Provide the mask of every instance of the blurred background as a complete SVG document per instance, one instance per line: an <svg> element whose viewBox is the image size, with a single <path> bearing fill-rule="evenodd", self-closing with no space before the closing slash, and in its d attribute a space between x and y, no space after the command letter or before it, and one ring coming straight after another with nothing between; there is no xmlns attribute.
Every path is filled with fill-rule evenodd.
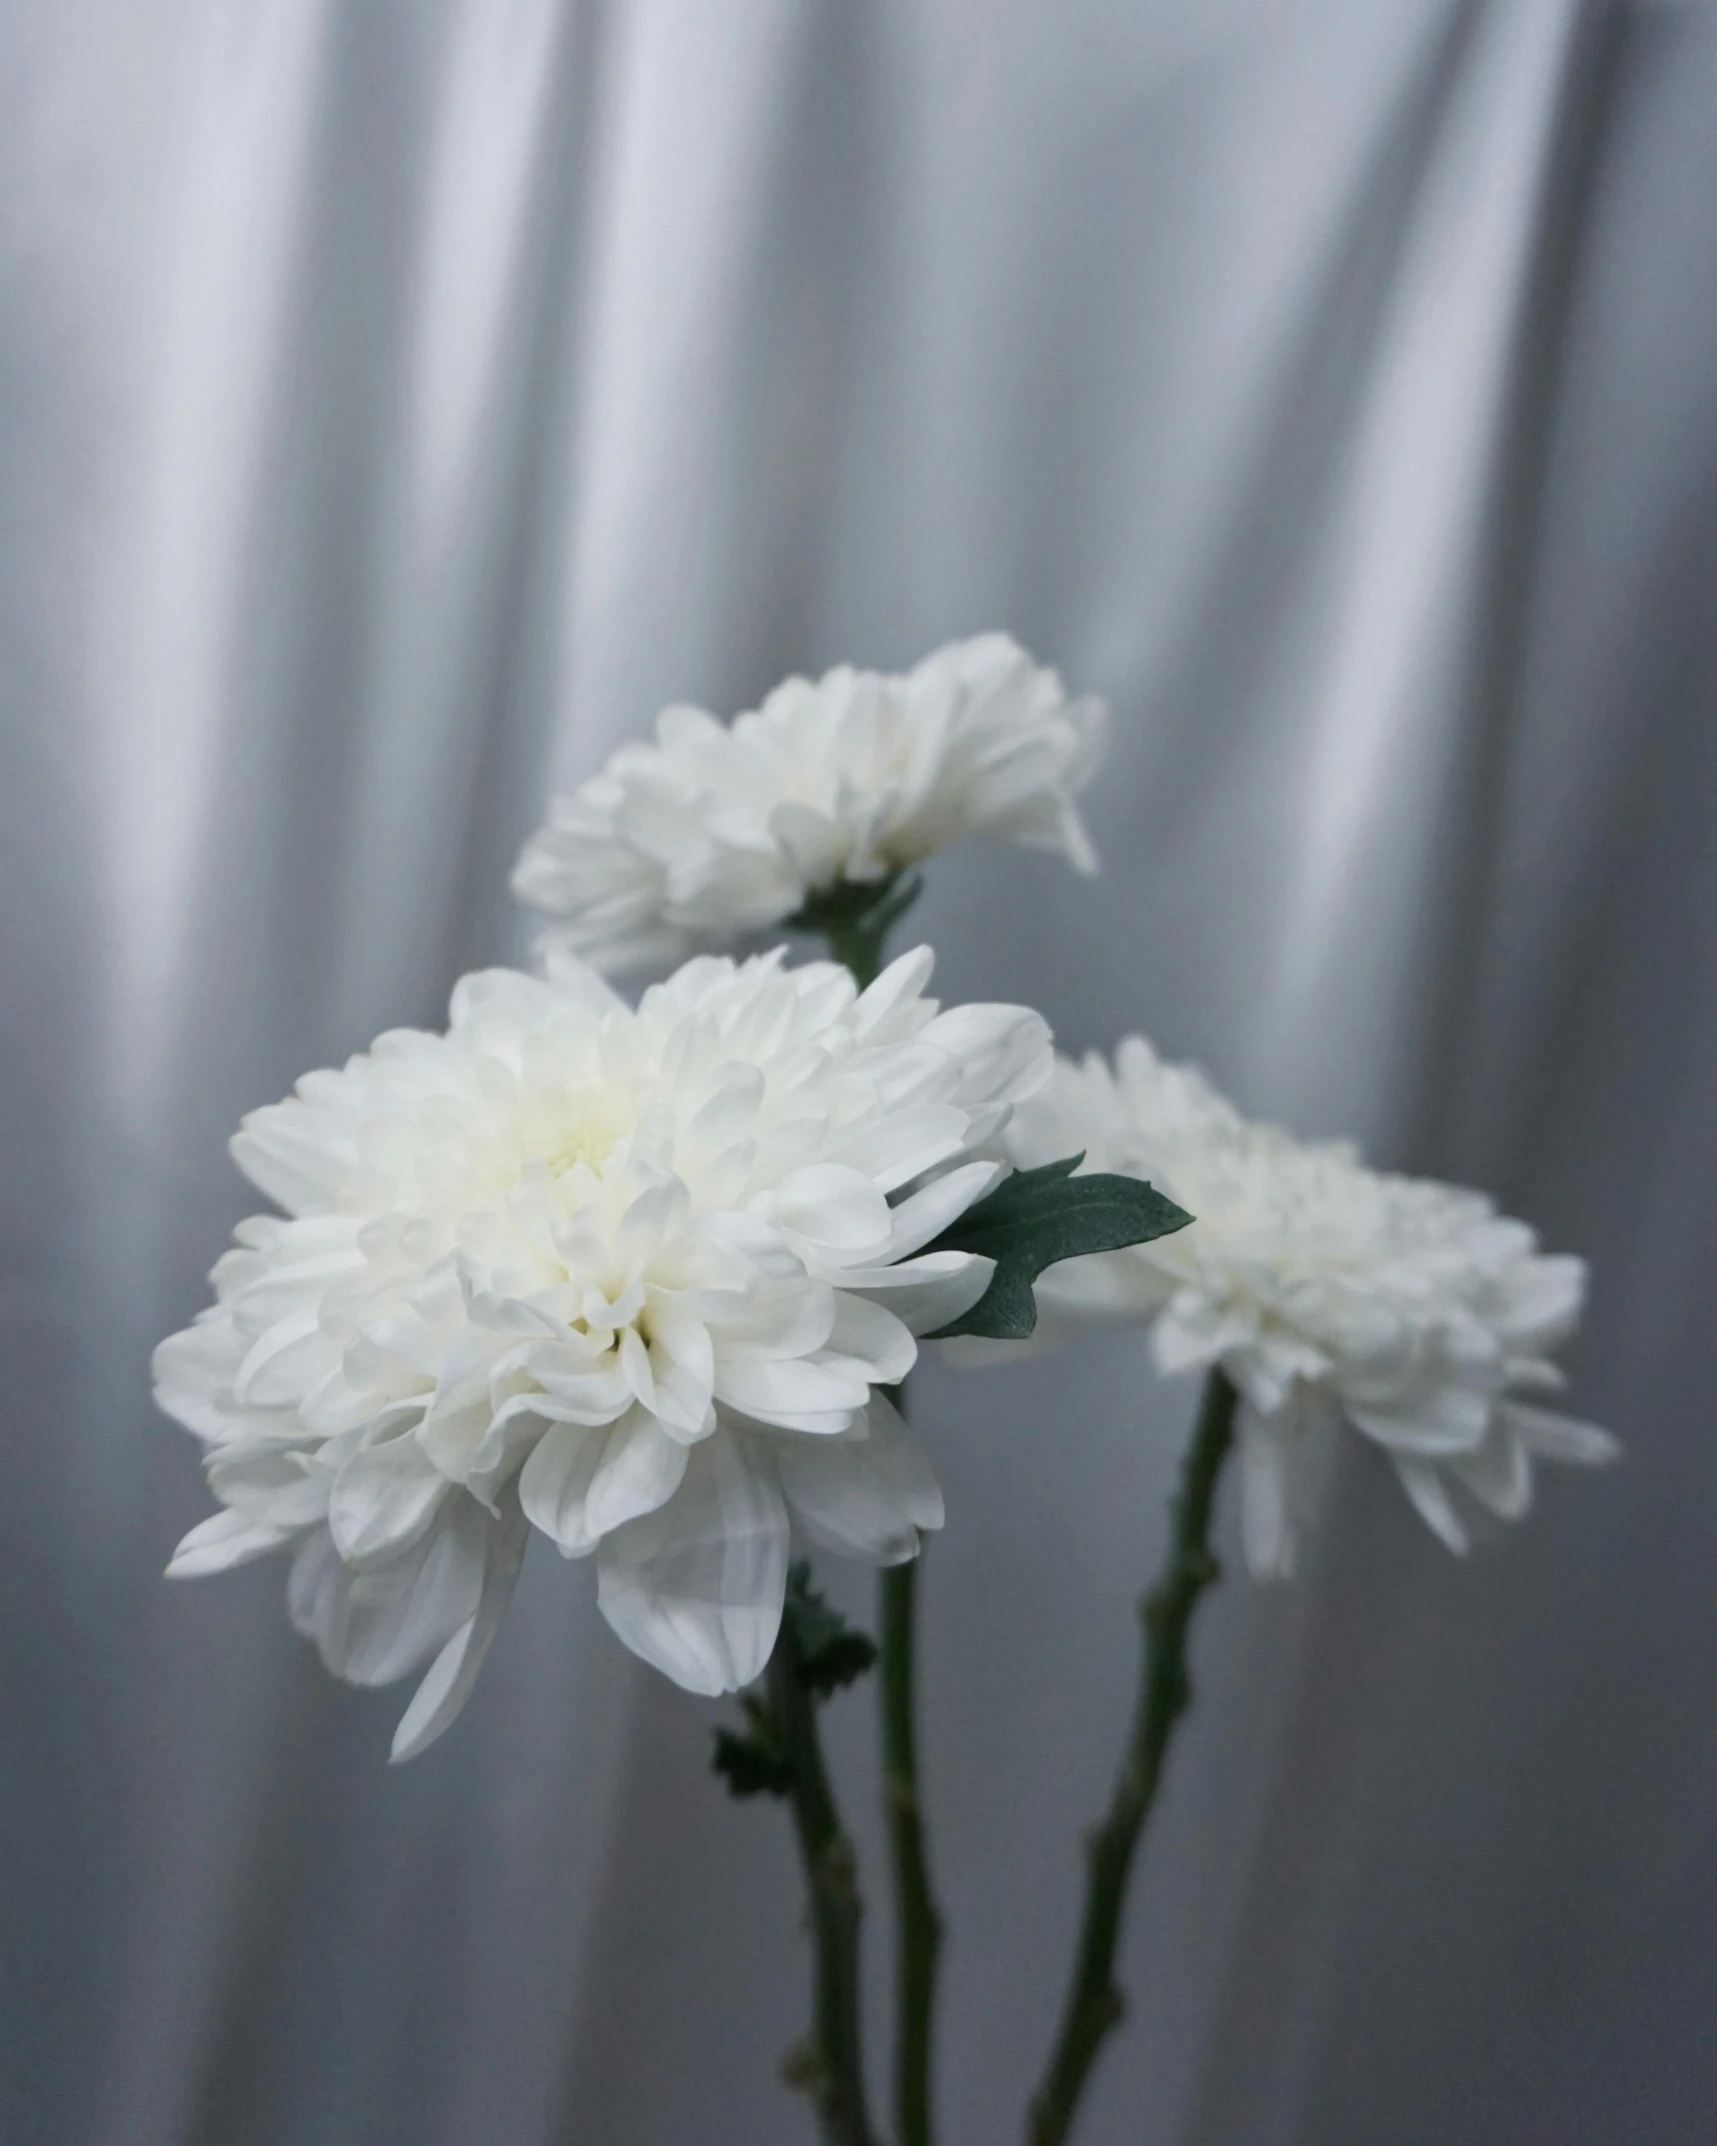
<svg viewBox="0 0 1717 2146"><path fill-rule="evenodd" d="M274 0L0 0L0 814L6 1039L0 1830L0 2135L28 2146L792 2146L812 2125L773 2072L807 2005L797 1879L779 1812L728 1801L705 1768L717 1708L652 1679L607 1633L586 1571L538 1552L468 1715L418 1764L384 1764L403 1693L339 1688L286 1630L280 1565L168 1588L162 1563L206 1503L193 1442L151 1411L148 1351L190 1315L247 1192L223 1146L239 1115L398 1022L436 1023L461 969L523 952L505 875L542 805L675 698L734 712L792 668L906 664L949 636L1003 626L1117 711L1116 747L1089 811L1108 869L1094 892L1051 861L973 846L940 864L922 914L949 995L1032 999L1074 1047L1140 1028L1301 1132L1356 1134L1381 1161L1481 1183L1597 1271L1572 1404L1627 1440L1619 1472L1549 1479L1531 1524L1458 1565L1355 1440L1299 1584L1220 1589L1198 1635L1199 1694L1128 1924L1129 2027L1103 2063L1083 2137L1099 2146L1655 2146L1711 2137L1717 2100L1717 1455L1710 1392L1717 1235L1717 15L1687 0ZM1000 1378L929 1376L922 1403L952 1516L927 1563L926 1757L949 1924L942 2079L946 2146L1008 2140L1045 2043L1077 1911L1076 1831L1105 1797L1189 1391L1152 1382L1131 1338ZM870 1966L885 1964L869 1695L830 1710L873 1881Z"/></svg>

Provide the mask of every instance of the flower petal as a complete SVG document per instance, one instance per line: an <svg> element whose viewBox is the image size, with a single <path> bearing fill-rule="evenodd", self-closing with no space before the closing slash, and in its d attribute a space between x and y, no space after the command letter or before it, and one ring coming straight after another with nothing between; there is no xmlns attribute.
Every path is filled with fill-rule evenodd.
<svg viewBox="0 0 1717 2146"><path fill-rule="evenodd" d="M1457 1457L1449 1462L1450 1471L1481 1503L1504 1520L1517 1521L1525 1517L1531 1505L1533 1485L1531 1459L1523 1443L1501 1431L1473 1453Z"/></svg>
<svg viewBox="0 0 1717 2146"><path fill-rule="evenodd" d="M437 1468L413 1433L409 1433L359 1450L341 1466L328 1497L327 1516L332 1540L343 1561L356 1572L388 1562L416 1543L432 1524L443 1501L454 1487Z"/></svg>
<svg viewBox="0 0 1717 2146"><path fill-rule="evenodd" d="M775 1214L780 1226L792 1236L824 1253L857 1257L882 1251L889 1244L893 1221L884 1194L876 1182L859 1170L841 1164L817 1163L792 1172L777 1190Z"/></svg>
<svg viewBox="0 0 1717 2146"><path fill-rule="evenodd" d="M1397 1453L1392 1456L1397 1473L1420 1516L1445 1545L1457 1555L1464 1555L1468 1547L1467 1531L1455 1510L1439 1471L1428 1462Z"/></svg>
<svg viewBox="0 0 1717 2146"><path fill-rule="evenodd" d="M1282 1439L1271 1431L1268 1420L1242 1402L1238 1430L1240 1474L1242 1540L1249 1571L1258 1580L1286 1579L1292 1575L1297 1547L1290 1515L1289 1458Z"/></svg>
<svg viewBox="0 0 1717 2146"><path fill-rule="evenodd" d="M326 1528L307 1537L295 1557L288 1583L288 1609L295 1629L315 1641L327 1669L348 1681L366 1686L385 1684L407 1674L427 1659L474 1613L481 1587L487 1533L494 1524L474 1501L462 1496L443 1510L440 1523L391 1564L364 1575L354 1574L341 1559Z"/></svg>
<svg viewBox="0 0 1717 2146"><path fill-rule="evenodd" d="M247 1441L218 1446L207 1459L206 1470L211 1489L222 1503L266 1525L295 1529L319 1523L326 1513L328 1494L326 1478L307 1468L310 1452L305 1446L274 1441Z"/></svg>
<svg viewBox="0 0 1717 2146"><path fill-rule="evenodd" d="M523 1558L528 1533L515 1505L502 1521L487 1530L479 1600L472 1617L451 1636L432 1665L398 1725L390 1752L390 1762L399 1764L418 1755L451 1725L466 1701L510 1603Z"/></svg>
<svg viewBox="0 0 1717 2146"><path fill-rule="evenodd" d="M953 1251L928 1254L894 1266L842 1270L841 1281L842 1294L856 1294L878 1299L916 1335L932 1334L961 1316L982 1298L995 1272L995 1262L984 1255Z"/></svg>
<svg viewBox="0 0 1717 2146"><path fill-rule="evenodd" d="M717 1362L715 1388L717 1399L762 1422L791 1428L804 1416L849 1413L863 1406L869 1395L869 1382L863 1375L840 1364L826 1364L804 1358L775 1360L759 1358Z"/></svg>
<svg viewBox="0 0 1717 2146"><path fill-rule="evenodd" d="M664 1432L652 1416L640 1407L604 1431L552 1426L534 1450L519 1477L519 1496L527 1519L551 1538L567 1557L587 1554L609 1530L656 1509L674 1494L684 1473L689 1446Z"/></svg>
<svg viewBox="0 0 1717 2146"><path fill-rule="evenodd" d="M1498 1405L1498 1421L1537 1457L1568 1464L1590 1466L1612 1464L1624 1450L1615 1436L1595 1425L1510 1399Z"/></svg>
<svg viewBox="0 0 1717 2146"><path fill-rule="evenodd" d="M973 1162L945 1173L892 1208L892 1228L889 1253L896 1260L910 1256L931 1240L992 1189L1006 1172L1006 1164L999 1162Z"/></svg>
<svg viewBox="0 0 1717 2146"><path fill-rule="evenodd" d="M191 1529L180 1541L165 1571L170 1579L208 1576L247 1563L289 1543L299 1530L271 1524L225 1508Z"/></svg>
<svg viewBox="0 0 1717 2146"><path fill-rule="evenodd" d="M943 1500L932 1469L892 1404L881 1394L873 1396L867 1412L867 1430L829 1439L783 1438L775 1454L782 1490L794 1515L815 1541L832 1550L883 1566L907 1561L919 1552L921 1531L942 1526Z"/></svg>
<svg viewBox="0 0 1717 2146"><path fill-rule="evenodd" d="M880 1304L844 1291L837 1293L837 1313L825 1355L819 1360L832 1364L837 1360L873 1386L897 1386L911 1370L919 1351L910 1330L894 1311Z"/></svg>
<svg viewBox="0 0 1717 2146"><path fill-rule="evenodd" d="M238 1367L248 1352L249 1342L225 1307L210 1307L190 1327L163 1340L155 1350L152 1363L155 1398L161 1409L200 1437L213 1440L227 1433L238 1410L233 1390Z"/></svg>
<svg viewBox="0 0 1717 2146"><path fill-rule="evenodd" d="M1033 1095L1049 1082L1054 1065L1051 1031L1040 1015L1024 1007L1002 1004L968 1004L940 1013L925 1032L925 1039L950 1055L961 1069L959 1101L967 1106L987 1102L1014 1102Z"/></svg>
<svg viewBox="0 0 1717 2146"><path fill-rule="evenodd" d="M788 1524L772 1458L763 1442L722 1430L689 1451L682 1485L667 1505L606 1535L599 1551L599 1603L623 1643L687 1690L713 1695L740 1688L758 1676L773 1649L781 1614L787 1568Z"/></svg>

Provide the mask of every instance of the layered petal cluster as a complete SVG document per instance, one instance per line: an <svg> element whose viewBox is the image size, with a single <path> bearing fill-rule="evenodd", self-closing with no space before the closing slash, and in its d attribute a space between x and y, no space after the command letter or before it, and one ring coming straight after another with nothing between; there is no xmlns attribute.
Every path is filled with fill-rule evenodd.
<svg viewBox="0 0 1717 2146"><path fill-rule="evenodd" d="M1510 1521L1527 1513L1536 1458L1594 1465L1615 1456L1612 1437L1528 1398L1563 1384L1551 1354L1576 1328L1586 1287L1582 1261L1540 1254L1534 1233L1474 1191L1370 1170L1347 1143L1301 1143L1277 1128L1245 1120L1196 1068L1167 1064L1139 1037L1121 1043L1114 1059L1058 1060L1052 1081L1014 1117L1006 1146L1022 1166L1084 1149L1086 1166L1145 1177L1193 1212L1192 1226L1130 1250L1084 1257L1050 1269L1036 1288L1046 1337L1098 1322L1149 1320L1158 1365L1170 1372L1221 1366L1237 1388L1244 1536L1250 1567L1262 1577L1288 1572L1314 1483L1322 1429L1337 1416L1384 1448L1419 1513L1452 1550L1469 1540L1457 1499L1465 1495Z"/></svg>
<svg viewBox="0 0 1717 2146"><path fill-rule="evenodd" d="M629 1008L587 967L563 959L542 979L496 970L463 980L445 1034L400 1031L243 1122L234 1157L284 1214L247 1220L213 1274L217 1302L155 1354L158 1401L202 1440L219 1512L185 1537L170 1570L188 1576L289 1549L291 1616L338 1675L378 1684L430 1665L396 1737L396 1757L421 1749L458 1711L504 1610L532 1528L570 1556L597 1555L601 1608L625 1643L687 1688L712 1693L748 1683L770 1655L781 1611L791 1521L819 1543L880 1563L908 1559L943 1513L935 1479L886 1396L915 1360L916 1337L959 1315L988 1286L989 1260L923 1248L997 1180L996 1135L1051 1071L1049 1034L1037 1015L1009 1005L942 1009L924 994L932 959L926 949L897 960L862 996L841 967L699 957Z"/></svg>
<svg viewBox="0 0 1717 2146"><path fill-rule="evenodd" d="M523 853L512 881L519 898L560 920L544 938L609 972L669 962L783 922L814 896L845 882L873 884L977 832L1063 854L1082 872L1096 863L1074 801L1097 765L1107 719L1100 701L1068 698L1059 679L1004 634L987 634L941 648L904 676L837 668L815 682L793 677L729 726L696 707L671 707L659 715L655 741L623 746L597 775L555 806Z"/></svg>

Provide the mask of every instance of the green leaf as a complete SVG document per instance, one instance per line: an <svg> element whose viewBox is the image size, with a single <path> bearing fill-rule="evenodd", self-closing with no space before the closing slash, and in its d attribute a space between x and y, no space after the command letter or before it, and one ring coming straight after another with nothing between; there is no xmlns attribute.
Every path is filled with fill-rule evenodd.
<svg viewBox="0 0 1717 2146"><path fill-rule="evenodd" d="M780 1744L771 1711L762 1700L748 1697L742 1701L749 1728L744 1734L725 1728L716 1729L711 1769L726 1779L730 1793L737 1799L764 1793L781 1798L790 1792L793 1782L792 1760Z"/></svg>
<svg viewBox="0 0 1717 2146"><path fill-rule="evenodd" d="M1074 1176L1083 1154L1012 1174L941 1233L924 1251L957 1250L982 1254L997 1261L990 1285L978 1303L931 1338L973 1335L988 1338L1023 1338L1033 1331L1037 1317L1032 1283L1045 1268L1070 1258L1145 1242L1185 1227L1194 1217L1142 1180L1110 1172Z"/></svg>
<svg viewBox="0 0 1717 2146"><path fill-rule="evenodd" d="M807 1562L797 1561L790 1570L783 1616L792 1620L802 1680L811 1691L824 1700L871 1669L877 1657L876 1645L867 1635L848 1626L844 1618L810 1584L810 1569Z"/></svg>

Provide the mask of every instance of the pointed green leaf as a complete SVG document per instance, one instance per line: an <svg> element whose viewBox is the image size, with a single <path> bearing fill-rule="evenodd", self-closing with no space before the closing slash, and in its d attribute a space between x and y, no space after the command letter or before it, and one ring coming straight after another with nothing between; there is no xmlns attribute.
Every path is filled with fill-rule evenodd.
<svg viewBox="0 0 1717 2146"><path fill-rule="evenodd" d="M716 1730L711 1769L725 1778L730 1792L736 1799L764 1793L781 1798L790 1792L793 1782L793 1769L766 1703L748 1696L742 1703L747 1719L747 1732L741 1733L724 1727Z"/></svg>
<svg viewBox="0 0 1717 2146"><path fill-rule="evenodd" d="M808 1688L823 1699L856 1680L873 1666L877 1652L874 1642L865 1634L848 1626L843 1616L810 1583L809 1563L798 1561L790 1569L784 1616L793 1622L801 1678Z"/></svg>
<svg viewBox="0 0 1717 2146"><path fill-rule="evenodd" d="M1032 1286L1040 1272L1062 1260L1146 1242L1186 1226L1194 1217L1144 1181L1115 1173L1075 1174L1083 1154L1012 1174L941 1233L925 1251L958 1250L986 1255L997 1262L989 1287L976 1305L932 1337L1024 1338L1036 1327L1036 1305Z"/></svg>

